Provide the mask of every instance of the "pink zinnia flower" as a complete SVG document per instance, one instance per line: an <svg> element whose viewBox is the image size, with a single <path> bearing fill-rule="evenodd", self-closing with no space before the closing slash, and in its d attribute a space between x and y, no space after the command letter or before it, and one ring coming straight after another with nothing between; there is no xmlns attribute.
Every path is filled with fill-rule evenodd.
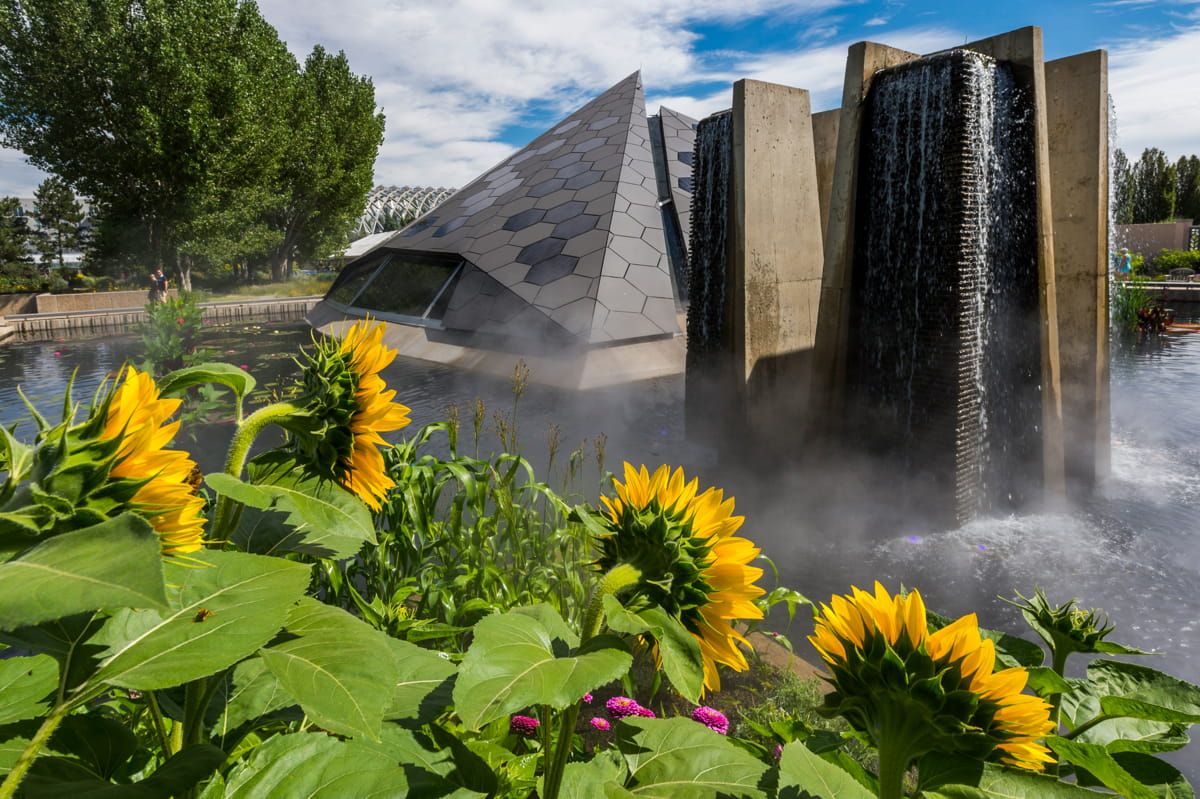
<svg viewBox="0 0 1200 799"><path fill-rule="evenodd" d="M526 737L535 737L540 726L540 721L534 718L522 715L513 715L510 720L510 730L512 733Z"/></svg>
<svg viewBox="0 0 1200 799"><path fill-rule="evenodd" d="M595 729L599 731L608 731L611 729L611 725L609 721L601 717L593 717L589 723Z"/></svg>
<svg viewBox="0 0 1200 799"><path fill-rule="evenodd" d="M783 752L783 744L776 744L773 751L773 756L776 761L780 760Z"/></svg>
<svg viewBox="0 0 1200 799"><path fill-rule="evenodd" d="M727 735L729 724L727 717L719 711L713 708L706 706L699 706L691 713L691 718L712 730L722 735Z"/></svg>
<svg viewBox="0 0 1200 799"><path fill-rule="evenodd" d="M584 703L591 704L594 700L593 696L590 692L583 694L582 700Z"/></svg>
<svg viewBox="0 0 1200 799"><path fill-rule="evenodd" d="M629 716L641 715L640 711L645 710L636 701L630 698L622 696L615 696L606 701L606 708L613 717L618 720Z"/></svg>

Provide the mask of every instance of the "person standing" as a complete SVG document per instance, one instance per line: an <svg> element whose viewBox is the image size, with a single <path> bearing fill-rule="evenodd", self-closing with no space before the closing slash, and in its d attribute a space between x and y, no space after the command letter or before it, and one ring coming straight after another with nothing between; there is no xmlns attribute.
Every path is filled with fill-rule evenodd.
<svg viewBox="0 0 1200 799"><path fill-rule="evenodd" d="M154 303L165 302L167 298L168 281L161 268L157 268L150 274L150 279L149 302Z"/></svg>

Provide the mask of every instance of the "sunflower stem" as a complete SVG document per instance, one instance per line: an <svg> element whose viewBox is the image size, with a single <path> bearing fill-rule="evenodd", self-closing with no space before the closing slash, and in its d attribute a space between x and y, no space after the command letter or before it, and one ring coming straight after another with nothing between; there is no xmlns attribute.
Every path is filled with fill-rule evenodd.
<svg viewBox="0 0 1200 799"><path fill-rule="evenodd" d="M603 601L606 596L614 596L623 590L637 584L641 577L641 572L630 564L620 563L604 575L592 596L581 628L580 649L600 632L603 625ZM563 711L554 751L544 775L542 799L557 799L566 765L572 749L575 730L583 698Z"/></svg>
<svg viewBox="0 0 1200 799"><path fill-rule="evenodd" d="M878 799L902 799L904 795L903 788L903 780L908 769L909 759L906 747L901 743L893 741L882 741L878 751L879 762L878 773Z"/></svg>
<svg viewBox="0 0 1200 799"><path fill-rule="evenodd" d="M263 407L239 422L228 450L224 470L229 475L240 478L251 447L258 436L266 427L298 412L300 408L294 404L281 402ZM224 495L219 495L214 512L211 530L219 537L225 537L240 511L241 503L231 500Z"/></svg>
<svg viewBox="0 0 1200 799"><path fill-rule="evenodd" d="M174 753L171 746L170 738L167 732L164 718L155 695L153 691L148 691L146 696L155 731L162 749L164 761L170 758Z"/></svg>
<svg viewBox="0 0 1200 799"><path fill-rule="evenodd" d="M1052 647L1052 670L1060 677L1065 677L1065 665L1071 650L1064 647ZM1054 725L1054 733L1058 734L1060 727L1060 715L1062 695L1056 692L1050 698L1051 711L1050 715Z"/></svg>
<svg viewBox="0 0 1200 799"><path fill-rule="evenodd" d="M60 703L44 720L34 736L19 756L0 787L0 799L12 799L25 775L38 757L40 752L70 710L72 703Z"/></svg>

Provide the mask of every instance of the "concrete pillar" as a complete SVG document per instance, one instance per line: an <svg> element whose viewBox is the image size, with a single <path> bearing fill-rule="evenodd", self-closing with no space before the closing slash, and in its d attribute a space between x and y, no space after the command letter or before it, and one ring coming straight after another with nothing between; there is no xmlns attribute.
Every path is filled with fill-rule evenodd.
<svg viewBox="0 0 1200 799"><path fill-rule="evenodd" d="M732 152L729 301L733 309L732 327L734 380L744 389L743 408L752 433L784 448L786 431L798 431L807 397L821 286L823 253L810 96L806 90L751 80L734 83Z"/></svg>
<svg viewBox="0 0 1200 799"><path fill-rule="evenodd" d="M971 50L1011 64L1015 78L1024 89L1032 94L1035 119L1034 175L1036 180L1038 241L1038 275L1040 295L1042 354L1042 406L1043 478L1046 496L1051 500L1065 496L1064 451L1058 311L1054 261L1055 255L1049 135L1047 124L1047 99L1042 31L1039 27L1027 27L954 48Z"/></svg>
<svg viewBox="0 0 1200 799"><path fill-rule="evenodd" d="M1098 50L1045 63L1045 76L1057 302L1067 489L1072 498L1085 498L1110 469L1111 426L1109 398L1108 259L1109 193L1108 178L1109 119L1106 51Z"/></svg>
<svg viewBox="0 0 1200 799"><path fill-rule="evenodd" d="M858 157L860 145L862 106L875 72L920 58L917 54L870 42L860 42L851 46L848 53L842 106L838 114L836 157L830 184L824 242L824 262L817 331L813 356L812 400L815 417L828 429L830 421L838 419L845 379L855 231L855 196L858 180Z"/></svg>
<svg viewBox="0 0 1200 799"><path fill-rule="evenodd" d="M841 114L840 108L812 114L812 121L818 193L821 216L821 230L824 235L828 221L834 171L836 162L838 133Z"/></svg>

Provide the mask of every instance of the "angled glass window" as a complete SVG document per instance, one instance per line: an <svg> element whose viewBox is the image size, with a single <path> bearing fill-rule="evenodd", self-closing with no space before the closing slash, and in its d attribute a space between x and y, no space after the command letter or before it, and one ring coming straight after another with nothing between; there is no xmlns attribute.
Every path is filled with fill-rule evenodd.
<svg viewBox="0 0 1200 799"><path fill-rule="evenodd" d="M354 299L375 273L379 266L390 257L390 253L384 253L350 266L341 273L326 297L329 300L345 305L350 306L354 304Z"/></svg>
<svg viewBox="0 0 1200 799"><path fill-rule="evenodd" d="M398 321L410 323L441 320L462 270L463 260L455 255L401 251L389 251L350 267L337 281L327 296L328 300L385 318L399 317Z"/></svg>

